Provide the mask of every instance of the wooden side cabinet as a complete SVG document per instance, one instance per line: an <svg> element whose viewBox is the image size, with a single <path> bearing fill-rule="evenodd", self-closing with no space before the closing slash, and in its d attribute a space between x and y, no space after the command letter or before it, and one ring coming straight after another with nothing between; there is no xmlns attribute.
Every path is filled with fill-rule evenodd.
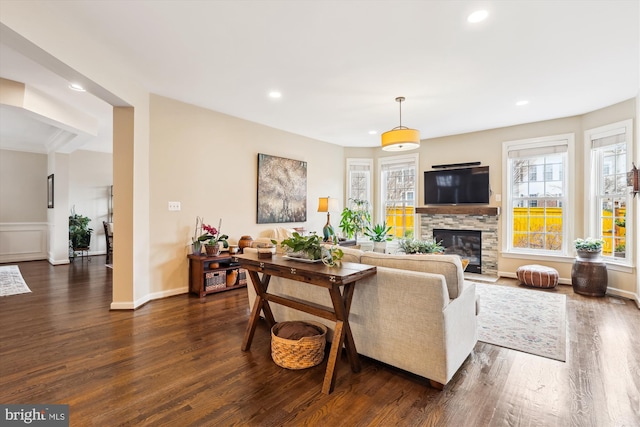
<svg viewBox="0 0 640 427"><path fill-rule="evenodd" d="M215 293L245 287L247 283L247 276L246 271L239 266L234 257L228 254L223 254L216 256L201 256L188 254L189 264L189 291L203 298L208 294Z"/></svg>

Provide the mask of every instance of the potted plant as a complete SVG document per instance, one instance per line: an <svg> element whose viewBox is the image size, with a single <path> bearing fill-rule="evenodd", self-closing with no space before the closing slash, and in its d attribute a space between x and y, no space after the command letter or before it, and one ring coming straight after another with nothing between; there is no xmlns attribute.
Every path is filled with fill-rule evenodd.
<svg viewBox="0 0 640 427"><path fill-rule="evenodd" d="M350 201L350 206L346 206L341 213L340 227L348 239L355 238L357 244L358 234L362 234L371 222L371 215L369 211L369 205L368 201L359 199L353 199L353 198L348 200Z"/></svg>
<svg viewBox="0 0 640 427"><path fill-rule="evenodd" d="M604 240L589 237L585 239L579 238L574 241L574 246L577 252L579 258L583 260L593 260L599 258L604 244Z"/></svg>
<svg viewBox="0 0 640 427"><path fill-rule="evenodd" d="M194 252L195 250L196 242L200 242L205 244L205 248L208 256L217 256L220 252L220 243L222 243L225 248L228 247L228 235L221 234L220 230L221 226L221 221L220 219L218 228L202 223L203 234L193 240L194 244ZM196 228L196 234L197 232L197 226Z"/></svg>
<svg viewBox="0 0 640 427"><path fill-rule="evenodd" d="M386 248L386 242L393 240L389 233L392 227L388 226L384 223L380 223L372 226L368 225L365 230L364 234L371 239L374 243L374 252L384 253Z"/></svg>
<svg viewBox="0 0 640 427"><path fill-rule="evenodd" d="M88 248L90 245L91 235L93 231L88 225L91 220L90 218L76 213L74 208L69 217L69 236L70 246L72 249L81 248Z"/></svg>
<svg viewBox="0 0 640 427"><path fill-rule="evenodd" d="M426 240L424 241L412 239L403 239L399 241L399 249L403 252L407 254L436 254L443 253L444 249L439 241L431 240Z"/></svg>
<svg viewBox="0 0 640 427"><path fill-rule="evenodd" d="M325 265L332 266L339 265L344 252L339 247L335 246L328 248L323 247L322 242L322 238L315 233L305 236L300 235L298 232L294 232L291 237L285 239L280 242L281 247L285 248L289 257L307 260L322 260ZM271 240L273 244L277 245L279 243L275 240Z"/></svg>

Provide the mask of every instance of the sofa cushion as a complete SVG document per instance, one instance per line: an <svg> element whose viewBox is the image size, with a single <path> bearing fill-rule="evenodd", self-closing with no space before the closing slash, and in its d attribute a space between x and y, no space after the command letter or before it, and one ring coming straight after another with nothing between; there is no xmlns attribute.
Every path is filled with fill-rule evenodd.
<svg viewBox="0 0 640 427"><path fill-rule="evenodd" d="M408 270L419 272L424 272L443 275L445 278L450 299L457 298L460 294L464 285L464 275L460 257L456 255L437 255L429 254L395 255L383 254L372 252L364 252L359 261L364 264Z"/></svg>
<svg viewBox="0 0 640 427"><path fill-rule="evenodd" d="M359 249L356 249L348 247L339 247L343 252L343 256L342 261L345 262L360 263L361 257L364 252Z"/></svg>

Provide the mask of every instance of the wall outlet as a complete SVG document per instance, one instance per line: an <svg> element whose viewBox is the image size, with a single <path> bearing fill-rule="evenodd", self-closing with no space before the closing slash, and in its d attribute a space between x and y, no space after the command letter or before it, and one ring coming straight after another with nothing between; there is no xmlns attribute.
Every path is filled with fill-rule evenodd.
<svg viewBox="0 0 640 427"><path fill-rule="evenodd" d="M178 201L169 201L168 204L168 210L171 211L180 211L181 209L181 203Z"/></svg>
<svg viewBox="0 0 640 427"><path fill-rule="evenodd" d="M501 202L501 194L496 194L495 197L495 201L497 202Z"/></svg>

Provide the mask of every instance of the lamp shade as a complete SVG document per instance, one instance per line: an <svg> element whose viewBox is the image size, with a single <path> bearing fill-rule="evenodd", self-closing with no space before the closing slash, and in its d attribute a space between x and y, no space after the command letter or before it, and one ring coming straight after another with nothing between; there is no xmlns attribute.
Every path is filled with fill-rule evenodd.
<svg viewBox="0 0 640 427"><path fill-rule="evenodd" d="M395 129L385 132L381 135L382 141L381 148L385 151L402 151L415 149L420 147L420 134L418 130L406 128L395 128Z"/></svg>
<svg viewBox="0 0 640 427"><path fill-rule="evenodd" d="M334 198L328 197L320 197L319 200L318 208L317 212L328 212L337 211L338 209L338 200Z"/></svg>

